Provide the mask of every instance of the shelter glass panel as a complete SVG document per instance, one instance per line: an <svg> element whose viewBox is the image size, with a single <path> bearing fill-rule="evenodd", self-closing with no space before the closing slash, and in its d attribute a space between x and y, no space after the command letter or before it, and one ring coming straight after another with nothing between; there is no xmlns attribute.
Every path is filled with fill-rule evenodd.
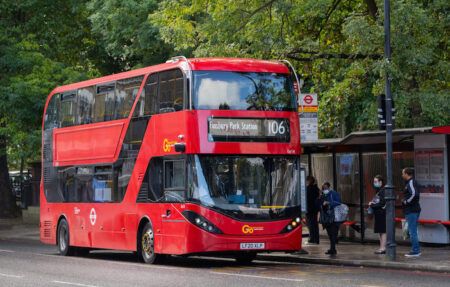
<svg viewBox="0 0 450 287"><path fill-rule="evenodd" d="M313 154L311 158L312 158L312 168L311 175L315 177L320 188L324 182L329 182L332 186L333 184L333 159L332 154ZM334 188L336 187L331 186Z"/></svg>

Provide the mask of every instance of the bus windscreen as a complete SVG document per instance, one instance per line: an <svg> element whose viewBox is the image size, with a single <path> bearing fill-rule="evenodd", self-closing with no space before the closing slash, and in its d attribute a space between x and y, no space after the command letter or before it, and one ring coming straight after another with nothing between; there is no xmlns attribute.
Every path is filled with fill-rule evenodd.
<svg viewBox="0 0 450 287"><path fill-rule="evenodd" d="M234 218L241 220L271 220L291 218L296 216L300 213L299 200L299 178L298 161L295 157L253 156L225 156L195 155L191 163L191 174L193 182L189 195L191 200Z"/></svg>
<svg viewBox="0 0 450 287"><path fill-rule="evenodd" d="M244 72L214 71L193 71L194 80L193 103L193 108L199 110L246 110L269 111L295 111L297 106L291 78L287 74Z"/></svg>

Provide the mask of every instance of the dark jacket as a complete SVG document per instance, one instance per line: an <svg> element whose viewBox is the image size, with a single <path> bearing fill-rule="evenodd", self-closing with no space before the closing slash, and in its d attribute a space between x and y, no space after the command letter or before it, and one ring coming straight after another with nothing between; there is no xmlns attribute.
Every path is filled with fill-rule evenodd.
<svg viewBox="0 0 450 287"><path fill-rule="evenodd" d="M334 209L337 206L341 204L341 198L338 192L334 191L335 190L330 190L330 191L327 195L323 194L322 195L320 198L319 203L320 201L320 206L322 206L324 201L328 201L330 203L328 208Z"/></svg>
<svg viewBox="0 0 450 287"><path fill-rule="evenodd" d="M386 206L385 195L385 190L384 188L380 188L376 195L378 196L379 200L379 202L371 205L372 209L376 210L383 209L384 211L385 204Z"/></svg>
<svg viewBox="0 0 450 287"><path fill-rule="evenodd" d="M307 213L309 214L313 214L319 212L320 208L319 203L318 205L319 195L319 191L320 191L317 185L315 184L311 185L308 185L307 188Z"/></svg>
<svg viewBox="0 0 450 287"><path fill-rule="evenodd" d="M406 182L406 184L404 190L404 197L402 203L403 203L404 211L405 214L416 213L420 213L421 209L419 202L420 198L420 194L416 181L412 178Z"/></svg>

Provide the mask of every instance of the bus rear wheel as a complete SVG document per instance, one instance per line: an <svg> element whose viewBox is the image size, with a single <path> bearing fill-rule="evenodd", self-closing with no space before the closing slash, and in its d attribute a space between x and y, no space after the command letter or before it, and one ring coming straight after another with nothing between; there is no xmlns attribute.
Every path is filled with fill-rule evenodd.
<svg viewBox="0 0 450 287"><path fill-rule="evenodd" d="M154 234L152 226L149 222L143 227L141 234L139 239L138 237L138 257L140 261L148 264L153 264L160 263L163 256L154 252Z"/></svg>
<svg viewBox="0 0 450 287"><path fill-rule="evenodd" d="M65 256L70 256L74 254L75 248L70 246L70 237L69 226L66 220L67 219L62 218L58 225L57 234L57 243L59 254Z"/></svg>
<svg viewBox="0 0 450 287"><path fill-rule="evenodd" d="M237 263L240 264L247 265L252 263L252 261L256 259L257 253L255 252L250 252L246 253L240 253L238 254L234 257Z"/></svg>

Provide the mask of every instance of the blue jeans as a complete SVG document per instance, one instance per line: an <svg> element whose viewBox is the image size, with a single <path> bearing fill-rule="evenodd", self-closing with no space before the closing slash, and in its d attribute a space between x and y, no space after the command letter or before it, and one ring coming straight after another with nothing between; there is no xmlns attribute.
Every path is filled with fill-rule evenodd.
<svg viewBox="0 0 450 287"><path fill-rule="evenodd" d="M410 237L412 247L411 251L414 253L419 253L420 251L419 241L418 236L418 227L417 225L420 214L420 212L418 213L410 213L405 215L408 225L408 230Z"/></svg>

